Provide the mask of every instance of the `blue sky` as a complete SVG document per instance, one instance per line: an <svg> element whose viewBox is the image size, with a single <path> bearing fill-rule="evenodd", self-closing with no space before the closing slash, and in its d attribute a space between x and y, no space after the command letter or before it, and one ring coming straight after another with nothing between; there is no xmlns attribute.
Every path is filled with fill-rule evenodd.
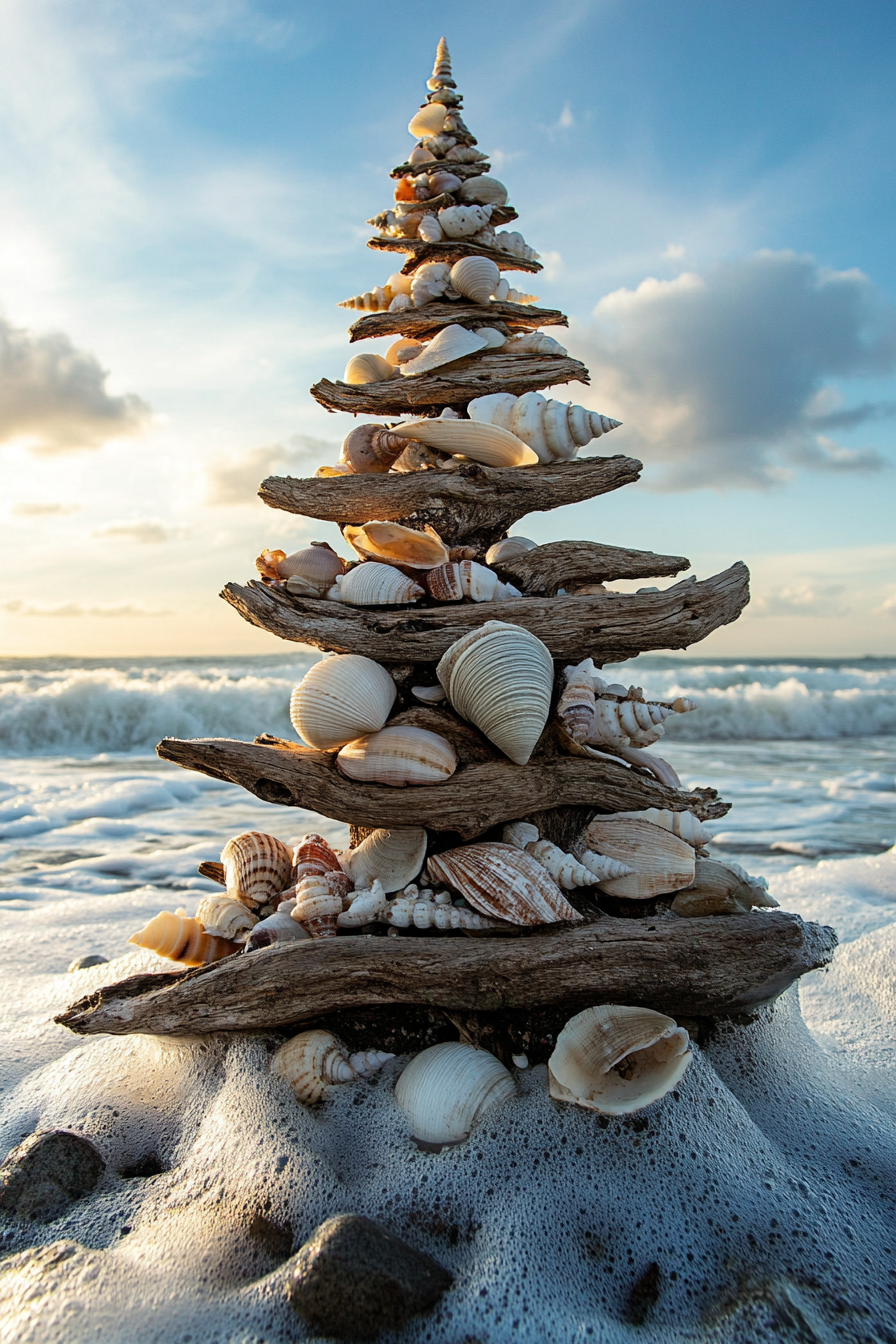
<svg viewBox="0 0 896 1344"><path fill-rule="evenodd" d="M564 344L592 368L592 386L559 393L625 421L607 447L645 461L643 483L586 505L525 521L519 529L540 542L570 535L689 555L701 576L744 558L755 574L749 614L702 646L720 654L896 653L896 450L896 250L893 245L896 13L891 5L680 3L456 3L438 20L361 4L2 1L0 13L0 470L3 474L0 642L9 654L267 653L275 642L240 622L215 596L224 581L248 577L259 548L334 537L331 528L265 510L253 491L269 471L307 472L335 455L348 424L317 407L306 391L318 377L342 374L348 316L335 301L384 281L391 268L364 247L367 219L390 202L389 170L412 146L405 126L422 97L438 36L446 32L469 123L520 213L520 228L546 261L534 291L572 318Z"/></svg>

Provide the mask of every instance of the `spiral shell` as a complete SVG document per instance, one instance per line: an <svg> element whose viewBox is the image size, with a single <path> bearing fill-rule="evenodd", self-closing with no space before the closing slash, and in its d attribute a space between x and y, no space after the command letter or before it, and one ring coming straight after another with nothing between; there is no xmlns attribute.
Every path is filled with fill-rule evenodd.
<svg viewBox="0 0 896 1344"><path fill-rule="evenodd" d="M443 296L449 284L450 266L444 262L423 263L415 270L411 279L411 295L415 307L420 307Z"/></svg>
<svg viewBox="0 0 896 1344"><path fill-rule="evenodd" d="M439 103L430 103L421 106L408 125L408 130L411 135L418 139L423 137L440 134L444 127L446 115L445 107Z"/></svg>
<svg viewBox="0 0 896 1344"><path fill-rule="evenodd" d="M446 84L453 87L450 53L444 36L439 39L432 75L427 82L427 87L433 90L439 89Z"/></svg>
<svg viewBox="0 0 896 1344"><path fill-rule="evenodd" d="M568 902L542 865L528 852L499 842L481 842L429 857L428 872L434 880L443 882L461 894L472 905L483 913L519 925L536 925L561 921L578 922L582 917Z"/></svg>
<svg viewBox="0 0 896 1344"><path fill-rule="evenodd" d="M594 666L590 658L587 663L565 669L566 684L558 702L557 713L565 729L573 740L578 743L586 743L593 727L596 711L596 700L593 681L588 668Z"/></svg>
<svg viewBox="0 0 896 1344"><path fill-rule="evenodd" d="M304 876L311 875L323 876L330 872L337 872L341 871L336 853L324 838L315 832L304 836L300 842L293 848L293 866L291 875L293 884L301 880Z"/></svg>
<svg viewBox="0 0 896 1344"><path fill-rule="evenodd" d="M537 543L526 538L518 536L511 536L494 543L487 551L485 557L486 565L501 564L519 556L537 547Z"/></svg>
<svg viewBox="0 0 896 1344"><path fill-rule="evenodd" d="M645 1008L614 1005L602 1005L587 1009L570 1019L559 1034L548 1064L550 1096L613 1116L638 1111L667 1094L677 1085L691 1061L688 1033L667 1016Z"/></svg>
<svg viewBox="0 0 896 1344"><path fill-rule="evenodd" d="M664 720L674 712L669 706L633 698L622 700L599 698L595 701L594 716L585 740L595 745L605 744L622 747L646 747L657 741L664 733Z"/></svg>
<svg viewBox="0 0 896 1344"><path fill-rule="evenodd" d="M228 840L221 853L228 895L251 909L264 907L289 885L292 871L292 852L278 838L255 831L241 834Z"/></svg>
<svg viewBox="0 0 896 1344"><path fill-rule="evenodd" d="M444 419L440 417L419 420L395 425L393 432L403 437L413 439L445 452L462 455L472 460L489 466L510 467L533 465L538 461L536 454L519 439L503 428L466 419Z"/></svg>
<svg viewBox="0 0 896 1344"><path fill-rule="evenodd" d="M418 875L425 861L427 842L426 831L422 828L377 829L363 839L359 845L338 855L342 868L354 881L357 890L369 888L374 879L378 879L388 894L402 889Z"/></svg>
<svg viewBox="0 0 896 1344"><path fill-rule="evenodd" d="M439 222L445 238L450 239L470 238L488 224L492 209L490 205L459 205L444 207L439 212Z"/></svg>
<svg viewBox="0 0 896 1344"><path fill-rule="evenodd" d="M271 1060L271 1071L284 1078L301 1104L311 1105L321 1100L329 1087L369 1076L394 1056L385 1052L371 1051L350 1055L343 1044L331 1033L321 1030L310 1030L298 1034L278 1049Z"/></svg>
<svg viewBox="0 0 896 1344"><path fill-rule="evenodd" d="M383 915L384 921L397 928L437 929L441 931L462 930L485 931L506 929L510 926L504 921L491 919L470 909L447 904L437 904L431 900L403 896L396 899L388 906Z"/></svg>
<svg viewBox="0 0 896 1344"><path fill-rule="evenodd" d="M337 917L337 927L357 927L382 919L388 905L388 898L379 879L373 879L369 890L362 890L351 893L349 906Z"/></svg>
<svg viewBox="0 0 896 1344"><path fill-rule="evenodd" d="M500 280L500 272L495 262L488 257L469 256L460 259L451 267L449 278L451 287L463 296L483 305L488 303Z"/></svg>
<svg viewBox="0 0 896 1344"><path fill-rule="evenodd" d="M573 846L573 856L592 874L594 883L601 886L608 879L626 876L634 871L628 864L589 850L585 842L581 841Z"/></svg>
<svg viewBox="0 0 896 1344"><path fill-rule="evenodd" d="M506 204L508 197L507 188L498 180L486 175L466 179L461 187L458 194L462 202L467 203L490 204L494 206L502 206Z"/></svg>
<svg viewBox="0 0 896 1344"><path fill-rule="evenodd" d="M769 894L766 879L750 877L741 866L730 862L697 859L695 866L695 878L691 886L675 895L671 908L674 914L685 917L701 917L747 913L752 907L773 908L778 904Z"/></svg>
<svg viewBox="0 0 896 1344"><path fill-rule="evenodd" d="M237 943L244 942L258 921L258 917L241 902L220 891L204 897L200 903L196 913L196 918L208 934Z"/></svg>
<svg viewBox="0 0 896 1344"><path fill-rule="evenodd" d="M553 684L553 662L548 648L531 633L517 626L497 621L489 621L451 644L437 666L437 675L453 707L463 718L472 723L510 759L521 766L527 763L547 721Z"/></svg>
<svg viewBox="0 0 896 1344"><path fill-rule="evenodd" d="M331 937L336 936L336 920L342 909L342 899L331 890L324 876L309 875L302 878L297 885L296 890L295 906L290 912L290 917L305 927L312 939Z"/></svg>
<svg viewBox="0 0 896 1344"><path fill-rule="evenodd" d="M691 885L694 879L695 857L693 848L667 830L645 821L610 816L596 818L585 831L582 842L588 849L628 865L631 870L629 874L600 881L601 889L610 894L641 900L678 891Z"/></svg>
<svg viewBox="0 0 896 1344"><path fill-rule="evenodd" d="M257 951L269 946L290 942L308 940L310 936L308 932L302 925L291 918L291 911L294 907L295 901L283 901L274 913L259 921L252 930L245 944L245 951L250 952Z"/></svg>
<svg viewBox="0 0 896 1344"><path fill-rule="evenodd" d="M387 671L374 661L361 655L346 654L325 658L312 667L292 693L290 704L290 719L298 735L311 746L323 750L338 748L366 733L377 731L384 726L397 694L395 683Z"/></svg>
<svg viewBox="0 0 896 1344"><path fill-rule="evenodd" d="M475 602L500 601L519 596L516 590L501 582L493 571L474 561L467 560L447 564L430 571L425 579L427 590L434 599L441 601L457 601L467 597Z"/></svg>
<svg viewBox="0 0 896 1344"><path fill-rule="evenodd" d="M446 365L486 348L488 341L478 334L457 324L450 324L442 329L434 338L425 345L421 353L412 359L400 364L399 371L403 377L415 377L432 369Z"/></svg>
<svg viewBox="0 0 896 1344"><path fill-rule="evenodd" d="M402 438L375 424L359 425L351 431L344 440L339 460L348 464L353 473L386 473L406 446Z"/></svg>
<svg viewBox="0 0 896 1344"><path fill-rule="evenodd" d="M478 1119L486 1112L515 1096L516 1088L512 1075L492 1054L459 1042L443 1042L418 1054L402 1073L395 1087L395 1101L408 1118L415 1143L422 1148L432 1151L465 1142Z"/></svg>
<svg viewBox="0 0 896 1344"><path fill-rule="evenodd" d="M619 426L619 422L579 406L544 398L540 393L531 392L517 398L510 393L495 393L472 400L467 408L471 419L505 428L531 447L541 462L573 458L581 446Z"/></svg>
<svg viewBox="0 0 896 1344"><path fill-rule="evenodd" d="M565 852L548 840L538 839L525 844L525 851L539 862L559 886L565 890L596 885L597 880L594 874L572 855Z"/></svg>
<svg viewBox="0 0 896 1344"><path fill-rule="evenodd" d="M183 911L175 913L164 911L152 918L146 927L130 937L128 943L153 951L158 955L187 966L203 966L242 950L242 944L208 933L198 919L190 918Z"/></svg>
<svg viewBox="0 0 896 1344"><path fill-rule="evenodd" d="M350 605L361 606L377 606L410 604L424 596L423 588L391 564L370 561L356 566L340 579L337 589L339 600Z"/></svg>
<svg viewBox="0 0 896 1344"><path fill-rule="evenodd" d="M449 558L448 550L433 528L428 525L421 531L393 522L373 520L360 527L345 526L344 537L362 559L379 561L398 566L427 570L447 562Z"/></svg>
<svg viewBox="0 0 896 1344"><path fill-rule="evenodd" d="M337 763L342 773L355 780L395 786L438 784L450 777L457 768L457 756L452 744L439 734L417 727L400 725L387 728L348 744L338 753Z"/></svg>
<svg viewBox="0 0 896 1344"><path fill-rule="evenodd" d="M385 381L393 377L396 371L385 359L378 355L369 353L354 355L347 363L343 377L345 383L353 385L361 385Z"/></svg>
<svg viewBox="0 0 896 1344"><path fill-rule="evenodd" d="M509 354L544 354L566 356L568 351L555 339L538 330L517 334L507 341L505 352Z"/></svg>
<svg viewBox="0 0 896 1344"><path fill-rule="evenodd" d="M395 295L388 285L384 287L377 286L372 290L339 302L337 306L349 309L370 312L378 312L387 311Z"/></svg>

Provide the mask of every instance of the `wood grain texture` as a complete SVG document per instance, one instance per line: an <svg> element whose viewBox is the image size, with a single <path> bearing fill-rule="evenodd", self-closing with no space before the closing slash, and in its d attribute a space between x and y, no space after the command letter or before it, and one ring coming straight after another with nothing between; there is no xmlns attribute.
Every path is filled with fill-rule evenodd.
<svg viewBox="0 0 896 1344"><path fill-rule="evenodd" d="M375 237L368 240L367 246L373 250L388 252L401 252L408 255L408 259L401 269L403 274L411 274L423 264L431 262L447 262L451 264L466 256L483 256L493 260L501 271L521 271L535 274L543 269L541 262L525 259L498 248L492 248L476 244L467 239L458 239L431 243L420 239Z"/></svg>
<svg viewBox="0 0 896 1344"><path fill-rule="evenodd" d="M553 596L559 588L577 584L606 582L614 580L672 576L691 567L687 557L662 555L585 541L567 540L543 545L507 561L494 563L491 567L528 595Z"/></svg>
<svg viewBox="0 0 896 1344"><path fill-rule="evenodd" d="M433 172L447 170L463 180L482 175L491 171L491 166L486 159L472 163L457 163L451 160L441 159L436 159L422 164L413 164L406 162L395 167L390 174L391 179L408 175L418 176L425 173L428 177Z"/></svg>
<svg viewBox="0 0 896 1344"><path fill-rule="evenodd" d="M433 336L447 324L459 323L470 329L501 324L513 331L526 331L548 326L568 327L568 319L561 311L495 301L485 304L458 301L454 302L434 302L415 309L398 312L371 313L355 321L348 329L351 342L379 337L390 334L424 339Z"/></svg>
<svg viewBox="0 0 896 1344"><path fill-rule="evenodd" d="M362 524L373 519L402 521L417 528L430 523L448 545L477 544L487 547L506 533L519 519L530 513L548 511L605 494L638 480L642 465L639 461L622 455L519 468L494 468L468 462L451 471L437 470L406 473L365 474L330 478L270 477L263 481L257 493L268 507L339 524Z"/></svg>
<svg viewBox="0 0 896 1344"><path fill-rule="evenodd" d="M472 840L496 825L548 807L589 806L612 813L653 807L692 811L705 821L725 814L731 805L719 801L715 790L675 791L615 760L559 756L540 758L521 768L505 759L459 765L454 775L437 785L398 788L349 780L338 771L334 755L297 744L258 742L206 738L191 740L165 739L157 746L158 756L186 768L237 784L264 801L307 809L356 826L383 827L421 826L434 831L456 831L463 839Z"/></svg>
<svg viewBox="0 0 896 1344"><path fill-rule="evenodd" d="M832 929L803 922L798 916L775 911L709 919L603 919L591 924L507 939L345 937L301 942L233 956L213 966L178 974L142 975L99 990L74 1004L55 1021L80 1034L148 1033L173 1037L218 1031L264 1030L301 1024L336 1010L398 1004L434 1006L450 1012L524 1009L562 1002L572 1014L584 1005L611 1002L645 1006L676 1016L719 1016L749 1012L780 995L799 976L830 962L837 939Z"/></svg>

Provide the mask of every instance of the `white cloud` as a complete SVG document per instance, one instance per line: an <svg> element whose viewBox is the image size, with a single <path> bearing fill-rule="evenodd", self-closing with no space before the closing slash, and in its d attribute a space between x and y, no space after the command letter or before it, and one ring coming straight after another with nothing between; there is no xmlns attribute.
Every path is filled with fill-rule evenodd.
<svg viewBox="0 0 896 1344"><path fill-rule="evenodd" d="M128 523L111 524L93 532L93 536L99 539L120 540L132 541L141 544L158 544L166 542L177 535L176 531L165 527L157 522L146 520Z"/></svg>
<svg viewBox="0 0 896 1344"><path fill-rule="evenodd" d="M23 517L35 517L68 515L77 512L82 506L78 505L47 502L22 502L13 506L11 510L12 516Z"/></svg>
<svg viewBox="0 0 896 1344"><path fill-rule="evenodd" d="M73 602L52 606L37 605L17 599L11 599L0 603L0 609L12 616L50 618L74 618L97 617L117 619L122 618L145 617L156 618L169 616L173 614L170 610L152 610L129 603L88 606Z"/></svg>
<svg viewBox="0 0 896 1344"><path fill-rule="evenodd" d="M885 599L883 603L876 609L874 614L896 619L896 592Z"/></svg>
<svg viewBox="0 0 896 1344"><path fill-rule="evenodd" d="M684 257L686 249L683 245L677 244L669 243L663 253L661 254L664 259L671 260L679 260Z"/></svg>
<svg viewBox="0 0 896 1344"><path fill-rule="evenodd" d="M259 485L268 475L279 474L310 475L315 466L325 462L335 463L340 450L338 444L302 435L295 435L286 441L286 445L276 444L257 448L208 467L206 471L208 486L208 503L217 506L230 506L255 503Z"/></svg>
<svg viewBox="0 0 896 1344"><path fill-rule="evenodd" d="M564 129L571 128L576 125L569 100L564 105L557 123L557 127Z"/></svg>
<svg viewBox="0 0 896 1344"><path fill-rule="evenodd" d="M750 609L753 616L840 617L849 614L849 607L841 601L841 596L846 590L846 585L839 583L820 583L802 582L769 590L754 597Z"/></svg>

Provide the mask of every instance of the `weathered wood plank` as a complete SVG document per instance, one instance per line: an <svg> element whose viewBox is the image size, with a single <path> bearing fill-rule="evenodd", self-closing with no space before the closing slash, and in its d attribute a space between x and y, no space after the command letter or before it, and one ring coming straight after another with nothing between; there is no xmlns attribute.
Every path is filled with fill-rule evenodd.
<svg viewBox="0 0 896 1344"><path fill-rule="evenodd" d="M603 919L591 924L506 939L344 937L296 943L233 956L218 964L179 975L141 976L99 990L72 1005L55 1020L79 1034L150 1033L169 1037L219 1031L263 1030L297 1025L337 1010L396 1004L435 1006L450 1012L520 1009L562 1003L573 1013L585 1004L609 1002L648 1006L675 1016L717 1016L748 1012L777 997L799 976L830 962L837 939L832 929L802 922L796 915L775 911L711 919Z"/></svg>
<svg viewBox="0 0 896 1344"><path fill-rule="evenodd" d="M472 163L458 163L452 160L442 159L437 159L421 164L413 164L406 162L391 169L390 178L396 178L408 175L417 176L424 174L428 176L433 172L446 170L463 179L478 176L491 171L491 164L486 160L482 160Z"/></svg>
<svg viewBox="0 0 896 1344"><path fill-rule="evenodd" d="M525 259L498 248L492 248L472 243L469 239L461 239L430 243L420 239L404 238L375 237L368 240L367 246L375 251L402 252L408 254L408 260L401 268L403 274L411 274L421 265L431 262L447 262L451 264L465 256L484 256L494 261L500 270L519 271L538 274L543 268L541 262Z"/></svg>
<svg viewBox="0 0 896 1344"><path fill-rule="evenodd" d="M687 557L663 555L586 541L567 540L545 544L509 560L491 565L504 579L509 579L527 595L554 595L560 587L570 587L574 584L601 583L614 580L672 576L691 567Z"/></svg>
<svg viewBox="0 0 896 1344"><path fill-rule="evenodd" d="M433 336L447 324L459 323L471 329L481 326L493 326L501 323L511 330L525 331L548 326L568 326L568 318L558 310L544 309L532 306L493 301L485 305L458 302L434 302L415 309L396 312L369 313L357 320L348 328L351 342L393 334L423 339Z"/></svg>

